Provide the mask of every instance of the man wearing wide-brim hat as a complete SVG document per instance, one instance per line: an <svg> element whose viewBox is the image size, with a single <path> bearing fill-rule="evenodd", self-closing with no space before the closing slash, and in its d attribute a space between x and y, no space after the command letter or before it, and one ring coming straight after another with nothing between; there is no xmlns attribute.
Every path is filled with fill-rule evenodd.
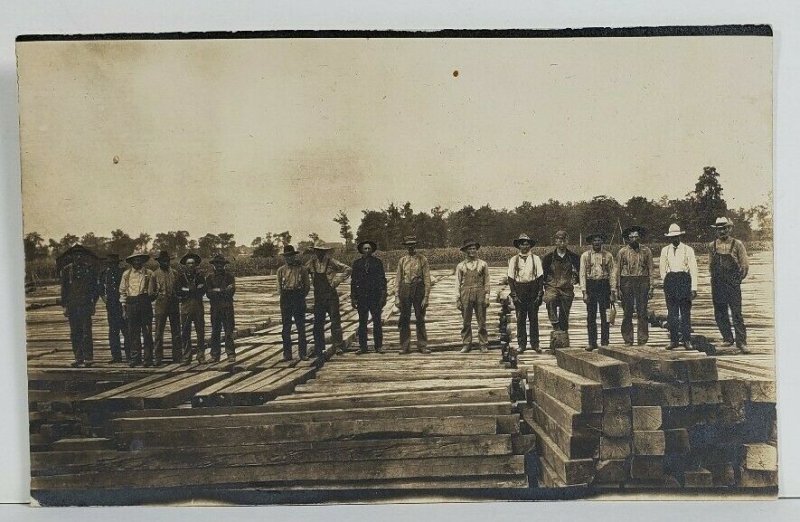
<svg viewBox="0 0 800 522"><path fill-rule="evenodd" d="M375 351L383 354L382 310L387 300L387 284L383 262L373 254L379 248L376 242L365 238L359 242L357 247L362 256L355 260L352 267L351 286L351 304L358 312L359 321L358 334L360 355L367 352L368 319L371 315L373 326L373 335Z"/></svg>
<svg viewBox="0 0 800 522"><path fill-rule="evenodd" d="M644 227L634 225L622 230L622 236L626 244L617 253L614 276L612 278L612 286L616 290L623 309L623 318L621 324L621 335L626 345L631 346L635 342L639 345L644 345L649 341L648 307L649 301L652 297L657 274L651 249L640 243L647 232ZM633 319L634 311L637 316L637 322L636 335L634 340Z"/></svg>
<svg viewBox="0 0 800 522"><path fill-rule="evenodd" d="M172 258L166 250L161 250L156 258L160 268L155 270L151 279L150 290L151 297L154 301L155 329L155 365L159 366L163 359L163 342L166 325L169 321L172 346L172 362L176 364L181 363L183 350L181 336L180 312L176 289L176 285L179 275L178 271L170 266Z"/></svg>
<svg viewBox="0 0 800 522"><path fill-rule="evenodd" d="M309 272L307 267L303 265L297 252L292 245L285 245L282 254L286 264L278 268L276 276L278 293L280 301L282 328L283 357L284 361L292 361L292 344L291 331L293 321L296 327L298 338L298 354L300 359L304 361L308 359L307 354L307 344L305 328L306 314L306 299L311 287Z"/></svg>
<svg viewBox="0 0 800 522"><path fill-rule="evenodd" d="M616 291L612 287L612 280L615 274L615 267L614 256L603 247L606 240L605 234L596 232L587 236L586 241L592 245L587 251L583 252L580 259L579 278L583 300L587 308L587 321L588 343L587 350L592 351L598 347L596 319L599 311L601 327L600 345L608 346L610 339L610 327L606 312L616 298Z"/></svg>
<svg viewBox="0 0 800 522"><path fill-rule="evenodd" d="M747 276L749 269L747 254L744 244L730 235L734 223L726 217L719 217L712 226L716 234L716 239L709 244L709 263L711 278L712 299L714 308L715 321L722 336L724 346L731 346L735 343L742 353L748 353L746 329L742 314L742 305L741 282Z"/></svg>
<svg viewBox="0 0 800 522"><path fill-rule="evenodd" d="M422 353L429 353L425 316L428 304L431 287L431 281L429 264L427 258L415 251L419 240L415 236L405 236L401 244L406 247L408 253L399 259L395 281L395 305L399 310L398 324L400 341L400 355L410 353L410 320L412 308L414 312L417 341L417 349Z"/></svg>
<svg viewBox="0 0 800 522"><path fill-rule="evenodd" d="M131 266L123 273L120 285L120 301L123 306L123 312L127 320L128 330L128 342L130 346L130 366L136 366L142 363L146 368L153 365L153 343L152 324L153 320L152 301L149 291L151 279L153 275L152 271L144 266L150 258L150 254L142 250L136 250L125 259Z"/></svg>
<svg viewBox="0 0 800 522"><path fill-rule="evenodd" d="M181 326L181 339L183 344L182 355L182 362L185 366L191 363L193 354L191 335L194 326L197 348L197 363L205 363L205 319L203 298L206 292L206 284L205 277L197 270L203 259L197 254L189 251L181 258L180 263L184 268L179 274L176 283L176 295L179 301Z"/></svg>
<svg viewBox="0 0 800 522"><path fill-rule="evenodd" d="M698 269L694 250L688 245L680 241L685 232L674 222L664 236L672 242L662 249L660 260L660 272L662 277L665 297L668 313L668 323L670 334L669 350L676 348L681 340L687 350L692 349L691 336L691 313L692 301L697 295Z"/></svg>
<svg viewBox="0 0 800 522"><path fill-rule="evenodd" d="M467 257L458 264L455 271L457 284L457 308L461 311L463 322L461 332L462 343L463 347L460 353L466 353L471 350L473 338L472 331L472 315L475 314L478 325L478 339L480 351L485 353L488 349L488 332L486 326L486 312L489 304L490 284L487 262L477 257L480 245L477 241L469 239L464 242L460 249Z"/></svg>
<svg viewBox="0 0 800 522"><path fill-rule="evenodd" d="M128 361L130 360L129 346L127 340L127 322L124 316L119 291L124 270L119 266L120 256L115 253L111 253L106 256L106 266L100 274L99 281L99 290L101 299L105 302L107 314L109 344L112 357L112 363L121 363L123 349Z"/></svg>
<svg viewBox="0 0 800 522"><path fill-rule="evenodd" d="M520 353L525 352L529 339L531 348L537 352L541 352L540 346L538 316L543 294L543 270L541 257L531 252L532 247L536 244L535 240L523 233L513 241L514 247L518 249L518 253L509 259L507 274L511 298L514 302L517 324L517 335L518 349ZM529 325L530 331L530 337L527 331Z"/></svg>
<svg viewBox="0 0 800 522"><path fill-rule="evenodd" d="M318 239L313 246L314 255L308 262L307 267L312 278L314 297L314 344L317 361L317 366L323 364L325 357L325 326L326 316L330 317L332 344L336 353L342 353L344 349L340 310L340 299L336 288L351 275L351 267L333 258L330 254L333 247Z"/></svg>
<svg viewBox="0 0 800 522"><path fill-rule="evenodd" d="M99 288L97 272L94 265L97 259L96 255L90 250L81 245L74 245L61 256L70 261L62 268L60 276L61 282L61 305L64 309L64 315L68 318L70 330L70 338L74 356L73 368L85 365L90 367L93 363L93 351L92 320L99 295Z"/></svg>
<svg viewBox="0 0 800 522"><path fill-rule="evenodd" d="M213 362L219 362L221 354L221 340L222 330L225 330L225 349L228 362L235 362L234 327L235 329L234 310L235 278L225 267L230 262L219 252L209 261L215 271L206 278L207 295L211 307L210 314L212 326L210 345L211 358Z"/></svg>
<svg viewBox="0 0 800 522"><path fill-rule="evenodd" d="M561 332L559 337L568 338L569 320L570 312L574 297L574 287L579 281L578 274L580 258L577 254L568 249L568 236L566 231L560 230L554 234L555 249L544 256L542 261L544 273L544 289L543 300L546 305L549 319L553 327L553 332ZM553 334L554 339L558 334Z"/></svg>

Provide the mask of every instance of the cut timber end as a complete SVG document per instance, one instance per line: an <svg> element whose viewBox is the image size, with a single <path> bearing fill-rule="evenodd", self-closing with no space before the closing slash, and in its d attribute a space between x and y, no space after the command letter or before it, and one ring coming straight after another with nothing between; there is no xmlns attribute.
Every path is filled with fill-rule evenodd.
<svg viewBox="0 0 800 522"><path fill-rule="evenodd" d="M629 368L627 364L612 358L593 352L588 352L582 349L555 350L556 359L559 367L600 383L604 389L626 387L631 385L631 377Z"/></svg>

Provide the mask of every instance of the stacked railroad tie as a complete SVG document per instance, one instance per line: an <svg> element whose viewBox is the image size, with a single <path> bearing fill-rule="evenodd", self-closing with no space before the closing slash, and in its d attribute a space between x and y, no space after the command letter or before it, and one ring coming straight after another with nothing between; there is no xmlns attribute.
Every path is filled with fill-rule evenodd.
<svg viewBox="0 0 800 522"><path fill-rule="evenodd" d="M558 487L589 485L595 488L660 489L730 487L745 488L774 488L777 484L777 465L774 380L737 369L717 369L716 359L696 352L669 352L652 348L607 347L591 353L578 349L556 351L556 361L535 361L527 377L531 391L530 404L524 409L523 420L536 436L536 447L539 459L540 487Z"/></svg>

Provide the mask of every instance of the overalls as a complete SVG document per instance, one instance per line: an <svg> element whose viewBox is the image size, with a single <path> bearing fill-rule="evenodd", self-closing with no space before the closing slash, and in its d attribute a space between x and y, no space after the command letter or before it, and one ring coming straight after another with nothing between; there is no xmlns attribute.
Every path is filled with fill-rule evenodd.
<svg viewBox="0 0 800 522"><path fill-rule="evenodd" d="M742 317L741 275L739 267L732 253L735 243L735 239L731 244L730 250L726 253L722 253L717 250L717 242L714 243L710 267L712 288L712 297L714 309L715 321L725 342L735 342L731 330L731 318L733 325L733 330L736 344L746 344L746 328ZM730 307L730 319L728 312Z"/></svg>
<svg viewBox="0 0 800 522"><path fill-rule="evenodd" d="M335 288L331 286L327 276L330 260L326 258L326 262L323 272L317 272L315 264L313 271L314 305L314 324L313 329L315 354L318 358L322 358L325 347L325 324L326 314L330 317L332 342L335 349L340 350L343 344L343 338L341 324L339 296Z"/></svg>
<svg viewBox="0 0 800 522"><path fill-rule="evenodd" d="M466 263L460 290L460 298L462 305L462 313L463 323L461 334L463 346L467 347L471 345L473 337L472 332L472 316L474 311L478 324L478 340L482 350L488 345L488 333L486 327L486 319L485 280L487 276L484 269L470 268Z"/></svg>

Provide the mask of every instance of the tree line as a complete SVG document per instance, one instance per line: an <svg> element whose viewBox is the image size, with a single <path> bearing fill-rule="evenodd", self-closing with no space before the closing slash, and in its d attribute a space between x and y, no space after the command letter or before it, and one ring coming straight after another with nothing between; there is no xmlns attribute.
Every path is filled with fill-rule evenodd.
<svg viewBox="0 0 800 522"><path fill-rule="evenodd" d="M404 235L416 235L424 248L459 247L467 239L474 239L487 246L508 246L522 231L538 239L539 245L550 245L556 230L566 229L574 243L579 237L596 232L604 233L613 243L619 243L621 229L634 224L644 226L657 238L670 222L677 222L687 231L687 241L705 241L710 239L709 226L719 216L727 216L734 221L734 235L743 240L772 240L772 212L768 203L747 209L729 209L724 198L720 175L714 166L704 168L693 190L680 199L671 199L665 196L657 200L636 196L623 203L609 196L599 195L588 201L564 202L552 199L536 205L527 200L512 209L496 209L487 204L479 207L467 205L457 210L449 210L438 206L428 211L416 212L409 201L399 206L393 203L384 209L365 209L355 232L346 212L341 211L332 219L338 225L344 251L353 251L357 242L363 239L376 240L383 250L399 249ZM152 236L145 232L132 236L117 228L107 236L98 236L91 232L79 236L68 234L58 240L44 238L36 232L26 234L24 240L26 260L55 257L78 241L101 256L111 253L127 256L136 249L166 250L180 257L188 251L195 251L205 258L219 252L227 256L273 257L279 254L284 246L293 243L290 231L268 232L252 240L248 246L237 244L233 233L209 233L194 240L186 230L162 232ZM300 250L310 247L320 235L313 233L296 244Z"/></svg>

